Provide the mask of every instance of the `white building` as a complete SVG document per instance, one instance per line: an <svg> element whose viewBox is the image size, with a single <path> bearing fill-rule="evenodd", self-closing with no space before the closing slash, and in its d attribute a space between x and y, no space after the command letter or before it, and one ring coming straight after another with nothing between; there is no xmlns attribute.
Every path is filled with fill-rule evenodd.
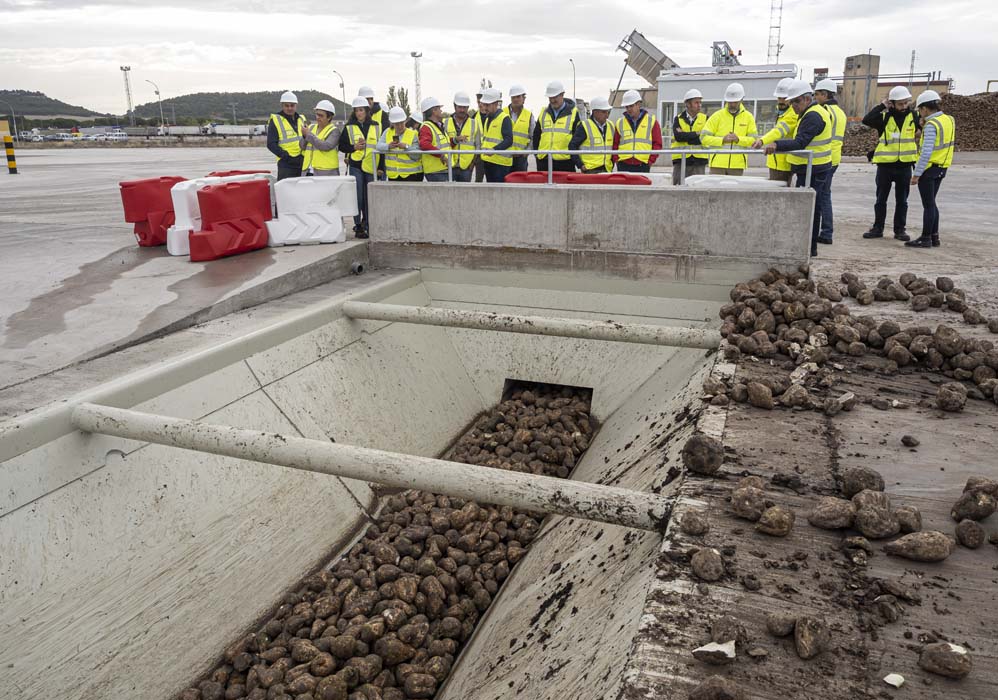
<svg viewBox="0 0 998 700"><path fill-rule="evenodd" d="M776 121L776 98L772 95L780 79L798 76L798 67L793 64L773 64L771 65L713 66L682 68L678 67L662 71L658 78L658 95L657 116L663 127L663 133L668 142L674 116L684 109L683 97L690 88L697 88L703 95L703 110L709 115L722 107L724 90L730 83L737 82L742 84L746 94L743 105L755 115L760 134L770 129Z"/></svg>

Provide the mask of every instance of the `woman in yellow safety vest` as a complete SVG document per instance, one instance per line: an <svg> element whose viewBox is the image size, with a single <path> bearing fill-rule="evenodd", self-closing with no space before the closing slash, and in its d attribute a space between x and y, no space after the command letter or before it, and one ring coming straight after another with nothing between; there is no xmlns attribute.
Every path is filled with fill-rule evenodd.
<svg viewBox="0 0 998 700"><path fill-rule="evenodd" d="M339 132L332 120L335 115L335 107L330 100L321 100L315 107L316 122L313 128L303 126L300 141L304 159L302 173L306 175L325 176L339 176L339 159L338 152Z"/></svg>
<svg viewBox="0 0 998 700"><path fill-rule="evenodd" d="M928 248L940 246L939 231L939 214L936 198L948 168L952 163L955 144L955 119L941 110L941 98L935 91L927 90L920 94L916 101L916 106L923 125L919 158L915 166L911 184L917 186L923 206L923 226L921 236L904 244L909 247Z"/></svg>
<svg viewBox="0 0 998 700"><path fill-rule="evenodd" d="M339 150L348 155L349 174L355 178L357 185L358 215L354 216L356 238L367 239L369 234L367 187L377 176L382 179L384 175L383 157L376 156L376 145L381 133L380 123L371 119L371 109L366 98L358 96L352 102L353 112L340 137Z"/></svg>
<svg viewBox="0 0 998 700"><path fill-rule="evenodd" d="M607 173L612 171L614 166L612 154L615 131L613 125L608 119L611 108L606 97L596 97L590 103L591 117L580 123L569 145L569 150L594 151L573 157L578 167L586 174ZM605 150L606 154L595 152Z"/></svg>
<svg viewBox="0 0 998 700"><path fill-rule="evenodd" d="M389 113L390 128L382 134L376 146L377 151L384 154L385 169L388 180L392 182L419 181L423 180L423 173L417 131L406 126L407 116L401 107L392 107Z"/></svg>

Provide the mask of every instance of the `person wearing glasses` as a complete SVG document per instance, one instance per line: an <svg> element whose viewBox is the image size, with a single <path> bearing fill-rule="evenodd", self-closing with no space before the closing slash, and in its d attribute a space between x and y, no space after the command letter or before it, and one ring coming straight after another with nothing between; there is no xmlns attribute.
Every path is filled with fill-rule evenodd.
<svg viewBox="0 0 998 700"><path fill-rule="evenodd" d="M335 114L335 107L331 101L325 99L318 102L315 108L316 124L312 127L303 124L301 136L299 140L303 155L303 164L302 171L303 175L326 176L339 176L339 165L338 146L340 133L333 122Z"/></svg>

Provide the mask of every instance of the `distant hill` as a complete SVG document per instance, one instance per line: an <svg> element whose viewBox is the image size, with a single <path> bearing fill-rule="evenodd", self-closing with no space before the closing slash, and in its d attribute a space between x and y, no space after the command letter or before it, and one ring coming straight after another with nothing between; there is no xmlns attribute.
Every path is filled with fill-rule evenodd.
<svg viewBox="0 0 998 700"><path fill-rule="evenodd" d="M25 116L57 116L84 117L107 116L80 106L71 105L56 99L51 98L41 92L22 90L0 90L0 100L10 103L18 117Z"/></svg>
<svg viewBox="0 0 998 700"><path fill-rule="evenodd" d="M279 98L283 90L254 92L204 92L165 98L162 104L166 120L173 120L175 114L177 123L190 119L231 122L232 117L232 103L236 104L235 110L237 120L241 123L245 121L263 122L273 113L280 110ZM340 117L348 110L344 103L328 94L314 90L293 90L299 99L300 110L303 114L311 115L315 104L322 99L332 100ZM157 101L135 106L136 117L151 119L159 119L159 105Z"/></svg>

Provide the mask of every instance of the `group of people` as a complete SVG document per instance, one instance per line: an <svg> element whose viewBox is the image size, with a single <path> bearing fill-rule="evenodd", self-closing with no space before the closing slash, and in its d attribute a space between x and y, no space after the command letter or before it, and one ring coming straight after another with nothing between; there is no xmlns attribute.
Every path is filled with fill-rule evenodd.
<svg viewBox="0 0 998 700"><path fill-rule="evenodd" d="M503 182L508 174L528 170L528 155L507 155L503 151L538 150L536 169L588 173L649 172L663 146L662 130L654 114L645 109L638 91L626 91L620 103L625 113L613 123L609 119L611 107L606 97L591 100L588 118L582 118L574 101L566 97L563 83L554 80L544 90L549 105L537 116L524 106L527 91L519 84L509 88L509 105L503 108L501 92L490 87L477 94L477 112L471 113L471 96L461 91L454 95L451 114L445 115L443 102L433 96L422 99L419 112L409 116L399 107L384 110L369 87L361 87L342 131L334 127L335 106L325 99L316 104L313 126L297 110L297 97L289 91L281 96L282 111L271 116L266 146L278 158L278 179L308 175L338 175L340 153L356 181L359 210L353 229L358 238L368 238L367 185L374 180L445 182ZM753 113L744 106L745 89L737 82L727 86L723 108L708 116L702 110L703 95L694 88L684 95L684 110L672 120L672 146L685 152L672 154L674 185L684 176L709 173L741 176L748 165L745 153L697 153L705 149L765 149L770 179L813 188L817 196L812 225L811 254L817 256L817 245L833 243L832 179L840 163L847 118L836 102L837 85L825 79L813 87L805 81L785 78L775 87L778 115L774 128L760 136ZM939 95L932 91L921 93L913 110L911 94L904 88L894 88L887 99L862 120L878 131L879 139L871 160L877 165L875 222L864 238L882 238L889 190L895 186L894 236L911 247L939 246L936 194L952 158L955 131L953 118L941 112ZM904 233L909 185L917 184L925 210L922 235L913 241ZM808 158L799 152L810 151L811 179L806 181Z"/></svg>

